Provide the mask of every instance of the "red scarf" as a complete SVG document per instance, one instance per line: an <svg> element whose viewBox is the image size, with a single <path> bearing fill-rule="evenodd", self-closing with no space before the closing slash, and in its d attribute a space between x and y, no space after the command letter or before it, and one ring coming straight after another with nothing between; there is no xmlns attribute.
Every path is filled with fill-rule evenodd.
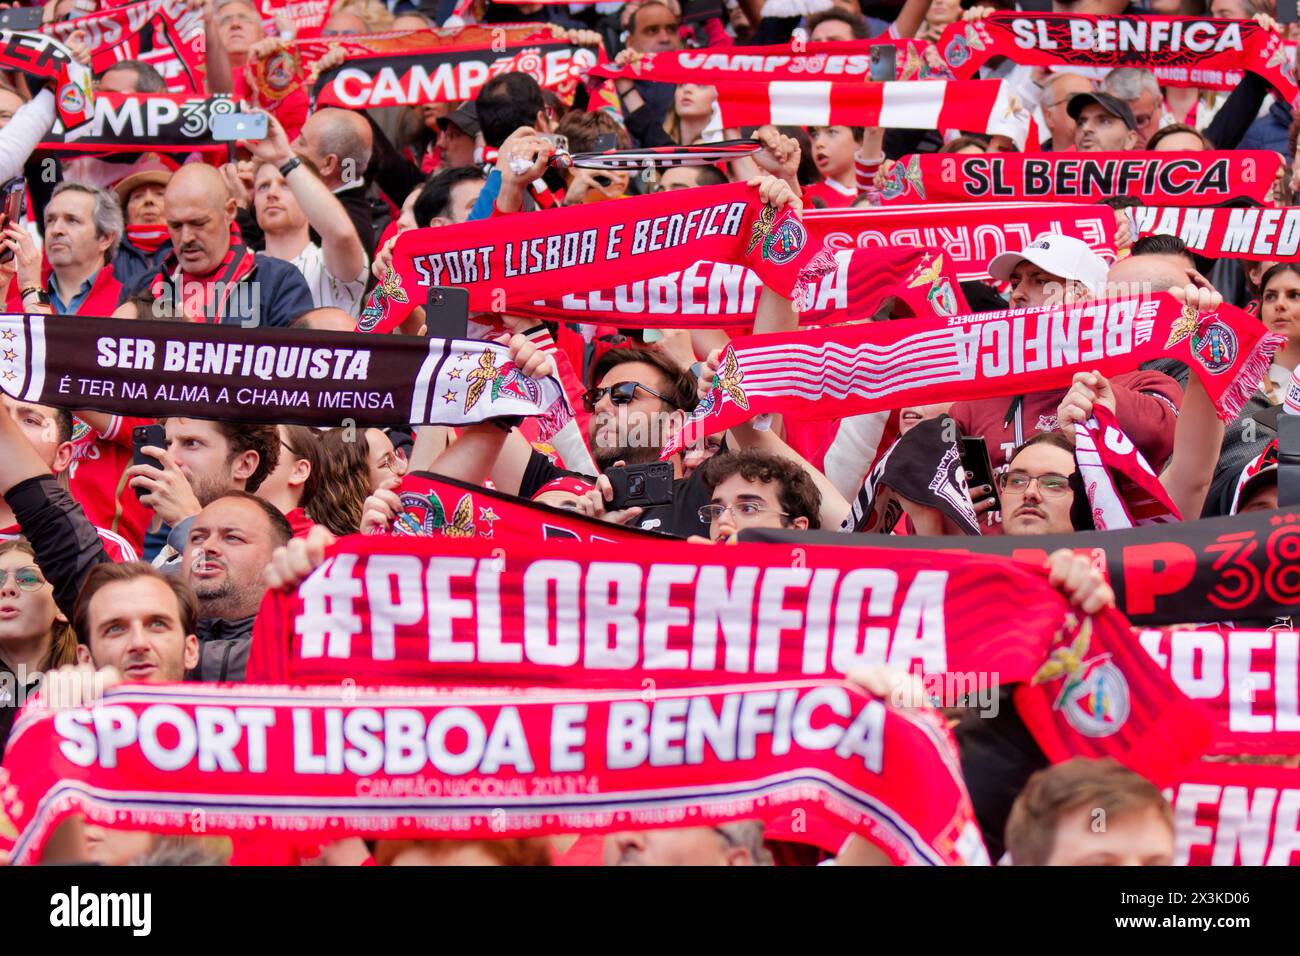
<svg viewBox="0 0 1300 956"><path fill-rule="evenodd" d="M980 67L995 56L1005 56L1019 65L1163 68L1162 86L1228 88L1220 85L1227 72L1246 68L1274 85L1284 102L1293 102L1299 93L1280 36L1251 21L1150 15L1097 17L1092 15L1000 12L977 21L950 24L937 44L954 75L960 78L974 76Z"/></svg>
<svg viewBox="0 0 1300 956"><path fill-rule="evenodd" d="M154 254L169 238L169 233L165 225L137 224L133 225L129 224L126 227L126 238L135 248L147 254Z"/></svg>
<svg viewBox="0 0 1300 956"><path fill-rule="evenodd" d="M1228 152L1137 152L1046 154L910 155L898 160L881 192L884 203L957 202L972 200L1049 201L1084 202L1117 196L1132 196L1143 202L1159 205L1202 205L1242 198L1264 201L1284 158L1270 151L1235 150Z"/></svg>
<svg viewBox="0 0 1300 956"><path fill-rule="evenodd" d="M955 203L930 203L912 206L893 205L883 208L804 210L804 225L833 252L858 247L884 254L900 246L933 246L941 248L960 281L988 279L988 261L1005 251L1019 251L1043 233L1066 235L1082 240L1104 257L1114 259L1115 218L1112 210L1097 205L999 202L977 203L968 201Z"/></svg>
<svg viewBox="0 0 1300 956"><path fill-rule="evenodd" d="M601 291L576 291L556 300L511 307L512 313L560 321L606 323L621 327L720 328L751 325L763 283L755 272L730 264L695 262L678 272ZM814 325L869 319L886 298L895 297L911 316L956 315L968 310L957 277L940 249L905 247L843 251L835 256L836 268L808 286L799 314L801 324Z"/></svg>
<svg viewBox="0 0 1300 956"><path fill-rule="evenodd" d="M1300 669L1299 633L1291 629L1239 630L1228 627L1185 630L1151 629L1138 632L1138 641L1181 690L1207 712L1215 727L1213 752L1224 754L1275 754L1300 752ZM1270 573L1270 584L1276 587L1277 579L1296 576L1295 565Z"/></svg>
<svg viewBox="0 0 1300 956"><path fill-rule="evenodd" d="M178 253L174 249L153 281L152 292L158 300L164 297L177 306L176 311L192 322L215 322L220 324L227 313L226 305L238 286L256 267L255 254L241 243L236 235L232 233L230 245L220 264L207 274L196 276L187 273L179 266Z"/></svg>
<svg viewBox="0 0 1300 956"><path fill-rule="evenodd" d="M867 81L871 79L871 48L890 45L896 49L897 80L923 79L930 73L923 56L930 44L924 40L875 38L871 40L807 43L794 50L768 46L689 49L637 54L626 64L605 63L588 70L588 76L681 84L690 83L716 86L726 83L793 83L806 82Z"/></svg>
<svg viewBox="0 0 1300 956"><path fill-rule="evenodd" d="M1191 250L1213 259L1223 258L1292 261L1300 251L1300 207L1257 208L1164 208L1140 207L1131 209L1138 237L1160 234L1179 236Z"/></svg>
<svg viewBox="0 0 1300 956"><path fill-rule="evenodd" d="M122 285L116 278L111 266L104 266L98 270L94 277L91 288L86 297L70 315L105 316L110 315L116 309L122 293ZM6 308L12 313L22 313L21 294L17 282L12 282L6 298ZM42 272L42 279L48 283L52 274L49 270L48 262L44 262ZM75 296L79 290L74 289L71 293Z"/></svg>
<svg viewBox="0 0 1300 956"><path fill-rule="evenodd" d="M698 260L749 266L775 291L787 296L802 294L805 284L833 269L834 263L788 209L779 214L758 199L757 191L742 182L728 185L660 193L627 200L560 209L543 214L498 218L445 227L408 230L397 237L389 280L377 286L361 316L357 330L387 332L401 323L413 307L423 304L430 286L455 285L469 290L470 310L500 312L510 303L531 301L581 288L604 288L615 274L628 282L663 275Z"/></svg>
<svg viewBox="0 0 1300 956"><path fill-rule="evenodd" d="M1280 766L1199 762L1186 767L1176 785L1164 791L1174 810L1175 830L1175 866L1255 866L1300 865L1300 769Z"/></svg>
<svg viewBox="0 0 1300 956"><path fill-rule="evenodd" d="M54 80L53 89L58 117L67 127L75 127L85 122L93 115L95 98L93 87L93 75L89 69L74 60L70 51L64 43L39 33L5 30L5 43L0 46L0 69L16 70L34 77ZM64 29L61 35L65 41L71 29Z"/></svg>
<svg viewBox="0 0 1300 956"><path fill-rule="evenodd" d="M1018 147L1036 143L1037 129L1027 110L1015 108L1010 85L1002 80L929 81L921 82L854 82L847 80L840 82L801 83L728 82L717 85L717 99L724 127L762 126L767 124L812 126L843 125L935 130L955 129L1009 136Z"/></svg>
<svg viewBox="0 0 1300 956"><path fill-rule="evenodd" d="M1145 524L1176 522L1183 520L1168 494L1141 452L1124 433L1112 411L1097 404L1091 418L1075 431L1075 457L1091 508L1093 524L1097 531L1127 528Z"/></svg>
<svg viewBox="0 0 1300 956"><path fill-rule="evenodd" d="M1211 314L1185 316L1183 307L1167 293L1146 300L1128 299L1043 309L1011 310L959 319L910 320L734 338L727 347L712 390L697 407L682 430L663 446L665 460L692 442L766 412L789 413L811 419L847 416L929 402L939 389L946 399L957 401L1068 387L1074 372L1095 370L1107 376L1130 370L1142 362L1166 356L1187 362L1203 383L1222 419L1230 422L1255 391L1283 337L1266 332L1257 320L1228 305Z"/></svg>
<svg viewBox="0 0 1300 956"><path fill-rule="evenodd" d="M833 681L661 690L648 702L640 690L601 694L581 691L503 696L498 690L448 695L431 690L290 689L244 685L133 685L108 691L92 711L28 707L15 722L0 775L0 844L18 865L39 862L42 845L63 818L78 812L97 825L171 833L246 836L320 843L344 837L489 839L686 825L779 816L793 805L859 833L898 864L938 865L988 862L950 735L934 710L894 710L855 686Z"/></svg>
<svg viewBox="0 0 1300 956"><path fill-rule="evenodd" d="M203 18L194 16L185 0L142 0L140 2L104 9L92 15L47 25L42 29L66 41L74 30L83 30L91 39L92 68L97 75L124 59L139 59L142 52L148 53L148 60L167 80L168 91L175 93L204 93L206 89L205 36ZM152 38L152 47L142 51L142 39L145 35Z"/></svg>
<svg viewBox="0 0 1300 956"><path fill-rule="evenodd" d="M750 680L819 679L882 664L932 675L981 673L1007 684L1044 679L1024 694L1027 709L1048 755L1108 753L1157 778L1205 750L1209 723L1134 642L1122 614L1110 609L1080 625L1042 570L999 559L823 547L805 549L792 569L788 549L746 544L713 548L647 539L632 549L623 545L520 541L504 549L467 529L428 538L348 537L333 548L324 565L292 593L270 592L257 619L247 672L249 681L335 683L344 677L374 683L422 682L641 688L643 679L676 686ZM1058 676L1076 678L1059 686L1041 667L1056 643L1107 655L1110 696L1101 710L1109 725L1101 735L1076 710L1078 689L1090 686L1091 670L1058 670ZM1127 679L1136 689L1131 697L1119 686ZM956 694L941 681L944 700Z"/></svg>

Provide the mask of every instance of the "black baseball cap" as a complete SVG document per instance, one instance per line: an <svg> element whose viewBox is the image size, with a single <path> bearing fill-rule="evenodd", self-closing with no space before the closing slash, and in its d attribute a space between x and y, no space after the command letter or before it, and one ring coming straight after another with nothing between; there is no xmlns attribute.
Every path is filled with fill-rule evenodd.
<svg viewBox="0 0 1300 956"><path fill-rule="evenodd" d="M1071 96L1067 106L1067 113L1072 120L1078 120L1083 108L1092 103L1099 105L1106 111L1121 120L1130 131L1137 132L1137 123L1131 108L1124 101L1106 93L1094 92L1082 92Z"/></svg>
<svg viewBox="0 0 1300 956"><path fill-rule="evenodd" d="M453 124L466 135L472 138L477 136L480 130L480 126L477 116L476 107L474 101L468 101L446 115L437 119L437 124L440 129L445 129L448 124Z"/></svg>

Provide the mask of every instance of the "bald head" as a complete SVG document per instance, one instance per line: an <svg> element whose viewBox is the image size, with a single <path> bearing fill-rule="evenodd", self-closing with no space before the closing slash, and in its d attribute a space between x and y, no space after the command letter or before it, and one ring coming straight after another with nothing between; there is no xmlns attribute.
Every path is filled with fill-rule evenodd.
<svg viewBox="0 0 1300 956"><path fill-rule="evenodd" d="M214 271L225 257L230 245L230 229L235 217L236 202L230 195L224 180L216 168L198 163L183 165L170 179L164 195L164 218L182 269L187 275L202 276Z"/></svg>
<svg viewBox="0 0 1300 956"><path fill-rule="evenodd" d="M343 309L332 307L321 307L309 311L296 318L292 324L292 328L320 331L345 332L356 332L357 319Z"/></svg>
<svg viewBox="0 0 1300 956"><path fill-rule="evenodd" d="M340 108L324 108L308 117L292 147L296 153L312 162L327 185L334 189L360 181L363 177L370 161L373 139L370 125L360 113Z"/></svg>
<svg viewBox="0 0 1300 956"><path fill-rule="evenodd" d="M1189 281L1185 265L1179 265L1174 257L1154 255L1131 256L1117 262L1107 273L1108 294L1115 297L1157 292L1166 292L1172 288L1186 285Z"/></svg>

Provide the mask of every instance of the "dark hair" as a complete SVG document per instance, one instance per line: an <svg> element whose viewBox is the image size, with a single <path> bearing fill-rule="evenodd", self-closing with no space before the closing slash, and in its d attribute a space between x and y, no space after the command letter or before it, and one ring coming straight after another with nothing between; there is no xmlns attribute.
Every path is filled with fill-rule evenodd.
<svg viewBox="0 0 1300 956"><path fill-rule="evenodd" d="M805 24L806 33L810 38L817 26L825 22L832 21L845 23L851 27L853 38L857 40L869 39L870 35L868 24L863 16L853 14L847 11L834 7L815 14L808 18Z"/></svg>
<svg viewBox="0 0 1300 956"><path fill-rule="evenodd" d="M707 186L726 185L729 181L725 173L715 165L703 165L696 168L696 186Z"/></svg>
<svg viewBox="0 0 1300 956"><path fill-rule="evenodd" d="M630 149L631 139L625 127L609 113L603 110L591 111L575 110L566 113L556 129L559 134L566 136L571 153L596 152L598 139L603 135L614 135L616 149Z"/></svg>
<svg viewBox="0 0 1300 956"><path fill-rule="evenodd" d="M135 92L142 93L160 93L167 92L166 80L159 71L152 65L139 60L128 59L114 63L99 74L100 80L106 72L124 70L134 73L136 78L135 85Z"/></svg>
<svg viewBox="0 0 1300 956"><path fill-rule="evenodd" d="M417 226L421 228L428 227L434 218L446 218L450 212L453 188L461 183L473 181L482 182L487 178L481 169L475 166L445 168L431 177L421 189L413 206L413 216Z"/></svg>
<svg viewBox="0 0 1300 956"><path fill-rule="evenodd" d="M145 561L122 563L101 563L94 566L84 579L73 607L72 624L79 642L89 645L90 639L90 627L89 614L91 602L98 591L111 584L143 578L151 578L161 581L171 590L176 599L180 626L185 635L196 633L198 617L198 599L189 583L179 575L164 573Z"/></svg>
<svg viewBox="0 0 1300 956"><path fill-rule="evenodd" d="M988 284L978 281L961 281L959 285L973 315L983 312L1001 311L1008 307L1007 302L992 288Z"/></svg>
<svg viewBox="0 0 1300 956"><path fill-rule="evenodd" d="M280 445L279 434L275 425L256 425L223 421L211 422L226 439L231 449L227 461L249 450L257 452L259 457L258 465L245 484L245 491L254 492L278 465Z"/></svg>
<svg viewBox="0 0 1300 956"><path fill-rule="evenodd" d="M972 146L977 146L987 152L990 142L987 137L974 134L963 134L945 143L938 151L939 153L954 154L960 150Z"/></svg>
<svg viewBox="0 0 1300 956"><path fill-rule="evenodd" d="M545 109L541 87L530 75L520 72L507 72L490 79L482 86L475 100L476 111L484 141L489 146L499 148L509 136L522 126L535 126L538 114Z"/></svg>
<svg viewBox="0 0 1300 956"><path fill-rule="evenodd" d="M1113 209L1121 209L1138 207L1142 205L1142 201L1135 196L1127 195L1120 196L1106 197L1098 200L1095 204L1108 206Z"/></svg>
<svg viewBox="0 0 1300 956"><path fill-rule="evenodd" d="M1141 775L1121 765L1112 758L1096 759L1078 757L1034 773L1011 807L1006 829L1006 847L1015 865L1043 866L1051 858L1061 817L1081 807L1101 809L1109 820L1147 809L1156 809L1172 831L1173 827L1172 808L1156 786Z"/></svg>
<svg viewBox="0 0 1300 956"><path fill-rule="evenodd" d="M1203 149L1210 150L1214 148L1205 135L1193 127L1182 123L1172 123L1162 127L1153 135L1144 148L1148 151L1153 150L1158 142L1172 135L1183 133L1194 135L1200 140Z"/></svg>
<svg viewBox="0 0 1300 956"><path fill-rule="evenodd" d="M1075 452L1074 442L1062 431L1048 431L1036 434L1014 449L1007 459L1008 465L1025 450L1033 446L1041 444L1047 444L1061 449L1073 456Z"/></svg>
<svg viewBox="0 0 1300 956"><path fill-rule="evenodd" d="M658 370L668 384L665 393L665 398L672 407L686 411L692 411L698 401L698 397L695 378L681 369L659 351L639 348L614 348L603 353L593 364L589 381L593 386L618 365L635 362L649 364Z"/></svg>
<svg viewBox="0 0 1300 956"><path fill-rule="evenodd" d="M1183 240L1177 236L1165 234L1155 234L1138 239L1131 248L1131 256L1135 257L1147 255L1172 255L1185 256L1193 260L1193 255Z"/></svg>
<svg viewBox="0 0 1300 956"><path fill-rule="evenodd" d="M1068 477L1071 490L1073 494L1070 512L1071 526L1076 531L1096 530L1089 499L1076 461L1076 468ZM1014 449L1006 459L1009 470L1011 464L1022 452L1031 447L1044 444L1053 446L1067 452L1074 460L1076 448L1073 439L1061 431L1049 431L1036 434Z"/></svg>
<svg viewBox="0 0 1300 956"><path fill-rule="evenodd" d="M1259 294L1261 299L1269 284L1273 278L1285 272L1290 272L1300 277L1300 264L1292 262L1279 262L1265 271L1261 277L1259 285Z"/></svg>
<svg viewBox="0 0 1300 956"><path fill-rule="evenodd" d="M74 426L73 414L67 409L54 407L57 430L58 442L60 443L71 441L73 436Z"/></svg>
<svg viewBox="0 0 1300 956"><path fill-rule="evenodd" d="M281 546L286 545L293 537L292 528L287 519L279 509L269 502L247 491L233 490L222 494L212 502L228 499L240 499L254 503L263 513L266 517L270 526L275 544Z"/></svg>
<svg viewBox="0 0 1300 956"><path fill-rule="evenodd" d="M306 460L310 466L310 472L304 484L300 506L306 509L319 489L323 465L323 453L321 445L321 434L317 429L300 425L284 425L285 435L283 443L296 458Z"/></svg>
<svg viewBox="0 0 1300 956"><path fill-rule="evenodd" d="M763 450L746 448L715 455L699 467L700 479L710 494L719 484L736 475L750 482L776 484L778 503L787 516L781 523L788 525L796 518L803 517L808 519L810 529L820 528L821 493L807 472L794 462Z"/></svg>
<svg viewBox="0 0 1300 956"><path fill-rule="evenodd" d="M359 530L365 500L371 493L369 465L369 448L364 429L345 429L340 427L328 430L321 435L322 469L321 480L311 506L308 512L313 521L323 525L336 535L352 534Z"/></svg>
<svg viewBox="0 0 1300 956"><path fill-rule="evenodd" d="M809 127L810 142L816 130L824 128L828 129L837 126L843 126L849 130L854 140L860 144L864 140L865 128L860 126L848 126L841 123L831 124L829 123L816 126Z"/></svg>

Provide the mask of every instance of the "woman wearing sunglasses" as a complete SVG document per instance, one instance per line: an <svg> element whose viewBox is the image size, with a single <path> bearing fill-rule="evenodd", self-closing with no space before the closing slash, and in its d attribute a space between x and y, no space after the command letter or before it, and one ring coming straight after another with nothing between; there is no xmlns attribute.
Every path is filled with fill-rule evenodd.
<svg viewBox="0 0 1300 956"><path fill-rule="evenodd" d="M77 642L71 625L56 605L51 584L47 582L36 564L32 546L24 539L18 538L0 542L0 626L0 749L4 746L17 711L29 696L38 689L41 677L47 671L75 662Z"/></svg>

